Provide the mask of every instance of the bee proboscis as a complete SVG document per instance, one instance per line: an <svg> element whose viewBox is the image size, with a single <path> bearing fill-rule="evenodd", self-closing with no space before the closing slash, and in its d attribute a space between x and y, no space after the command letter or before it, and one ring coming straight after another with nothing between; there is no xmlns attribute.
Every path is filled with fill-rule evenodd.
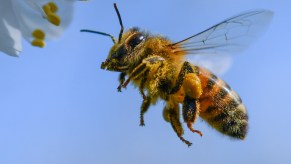
<svg viewBox="0 0 291 164"><path fill-rule="evenodd" d="M148 110L151 104L155 104L160 99L166 102L163 112L164 120L170 123L180 140L190 146L192 143L182 137L184 132L180 118L180 110L179 104L182 104L182 116L189 130L202 136L202 132L194 128L193 125L199 116L215 129L228 136L239 139L245 139L248 127L248 117L246 109L237 93L231 89L229 85L208 70L202 66L191 63L184 59L187 54L201 55L211 53L217 55L225 52L240 51L259 33L264 29L271 19L273 13L268 10L257 10L251 11L229 18L199 33L178 42L173 42L166 38L159 35L153 35L148 32L143 31L135 27L129 29L123 34L123 26L120 14L117 8L116 4L114 4L121 28L118 40L109 34L97 31L87 30L80 31L96 33L110 37L114 43L106 60L102 63L101 68L106 70L120 72L118 91L120 91L127 86L130 82L138 87L143 99L140 112L140 125L144 127L144 115Z"/></svg>

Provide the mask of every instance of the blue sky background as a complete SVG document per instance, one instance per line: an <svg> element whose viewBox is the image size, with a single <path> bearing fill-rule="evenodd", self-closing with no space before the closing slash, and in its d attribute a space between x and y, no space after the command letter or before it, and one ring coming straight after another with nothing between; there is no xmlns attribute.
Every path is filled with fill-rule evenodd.
<svg viewBox="0 0 291 164"><path fill-rule="evenodd" d="M127 1L92 1L85 3L77 2L75 6L75 17L71 25L61 38L55 41L48 42L44 49L35 48L24 42L24 50L19 58L10 57L0 52L0 164L127 164L131 163L148 164L207 163L240 164L244 163L285 164L290 163L291 131L290 124L291 109L290 105L291 81L290 40L291 36L290 1L262 0L222 0L218 1L208 0L177 0L169 1L165 0ZM234 62L230 70L222 76L241 96L248 110L250 118L250 127L248 135L245 141L235 141L221 135L200 120L194 126L205 134L202 138L186 130L185 138L193 142L193 146L189 148L179 140L169 124L162 119L163 102L153 105L145 116L146 127L139 127L139 110L142 99L137 90L131 86L121 93L116 91L118 74L101 70L100 65L105 59L112 44L111 40L107 37L90 34L80 33L79 30L85 28L107 32L117 36L120 28L113 6L113 2L117 2L126 28L138 26L158 34L162 34L175 41L181 40L190 35L199 32L224 19L250 9L269 9L275 12L274 18L268 30L264 35L242 54L234 56Z"/></svg>

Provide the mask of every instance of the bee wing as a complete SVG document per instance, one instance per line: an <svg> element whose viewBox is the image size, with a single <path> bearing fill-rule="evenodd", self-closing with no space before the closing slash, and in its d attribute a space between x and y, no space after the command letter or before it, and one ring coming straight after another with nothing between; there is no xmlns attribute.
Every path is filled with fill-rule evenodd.
<svg viewBox="0 0 291 164"><path fill-rule="evenodd" d="M171 44L171 46L177 45L182 48L189 54L193 54L194 58L202 58L201 63L203 67L203 61L209 62L204 66L206 67L212 63L212 67L216 70L220 70L224 71L226 68L218 69L219 65L229 67L231 60L229 54L234 54L242 51L263 32L264 32L271 19L273 15L273 12L268 10L254 10L234 16L219 23L197 34L191 36L185 39L175 43ZM212 58L213 62L211 61L207 61L207 58Z"/></svg>
<svg viewBox="0 0 291 164"><path fill-rule="evenodd" d="M217 75L223 75L231 67L232 63L232 59L231 55L225 54L218 54L220 55L212 54L205 54L203 55L188 55L186 58L186 60L193 64L207 69L213 73Z"/></svg>

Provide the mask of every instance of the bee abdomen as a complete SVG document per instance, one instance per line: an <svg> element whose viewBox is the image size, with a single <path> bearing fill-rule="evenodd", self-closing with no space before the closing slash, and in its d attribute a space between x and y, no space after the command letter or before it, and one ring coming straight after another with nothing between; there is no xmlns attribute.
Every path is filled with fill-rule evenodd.
<svg viewBox="0 0 291 164"><path fill-rule="evenodd" d="M210 107L208 108L213 108L213 107L218 111L210 117L209 117L205 120L216 129L222 133L232 137L240 139L244 139L246 135L247 131L248 123L248 117L245 108L243 104L237 105L237 107L229 108L225 107L229 104L225 104L224 106L216 106Z"/></svg>
<svg viewBox="0 0 291 164"><path fill-rule="evenodd" d="M209 123L209 124L220 132L231 137L240 139L244 139L246 135L248 126L248 118L247 113L245 107L242 103L242 101L235 91L232 90L225 82L208 71L204 69L200 69L200 73L199 77L201 81L203 90L203 94L201 95L200 102L200 116Z"/></svg>

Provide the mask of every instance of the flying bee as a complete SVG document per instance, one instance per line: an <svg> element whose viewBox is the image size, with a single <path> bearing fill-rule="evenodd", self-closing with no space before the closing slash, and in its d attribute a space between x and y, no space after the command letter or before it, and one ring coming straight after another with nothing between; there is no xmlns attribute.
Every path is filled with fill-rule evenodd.
<svg viewBox="0 0 291 164"><path fill-rule="evenodd" d="M163 117L165 121L169 122L181 141L182 141L190 147L192 143L182 137L184 132L180 118L180 103L182 107L182 117L189 130L202 136L202 132L193 127L193 125L199 116L203 119L210 125L221 133L236 139L245 139L248 128L248 117L246 109L237 93L227 84L221 79L202 66L191 63L184 58L189 54L207 56L208 53L218 56L222 54L236 51L240 51L262 31L270 21L273 13L267 10L257 10L244 13L225 20L199 33L177 42L173 42L166 38L159 35L153 35L148 32L143 31L136 27L128 29L125 33L121 17L115 3L114 7L118 17L121 28L117 41L112 35L103 32L88 30L80 30L83 32L90 32L107 36L111 38L114 43L106 60L101 64L101 68L110 71L120 72L119 80L120 84L117 88L119 92L131 82L138 87L143 99L140 111L140 125L144 127L144 115L148 110L150 105L154 104L160 99L166 102L163 111Z"/></svg>

